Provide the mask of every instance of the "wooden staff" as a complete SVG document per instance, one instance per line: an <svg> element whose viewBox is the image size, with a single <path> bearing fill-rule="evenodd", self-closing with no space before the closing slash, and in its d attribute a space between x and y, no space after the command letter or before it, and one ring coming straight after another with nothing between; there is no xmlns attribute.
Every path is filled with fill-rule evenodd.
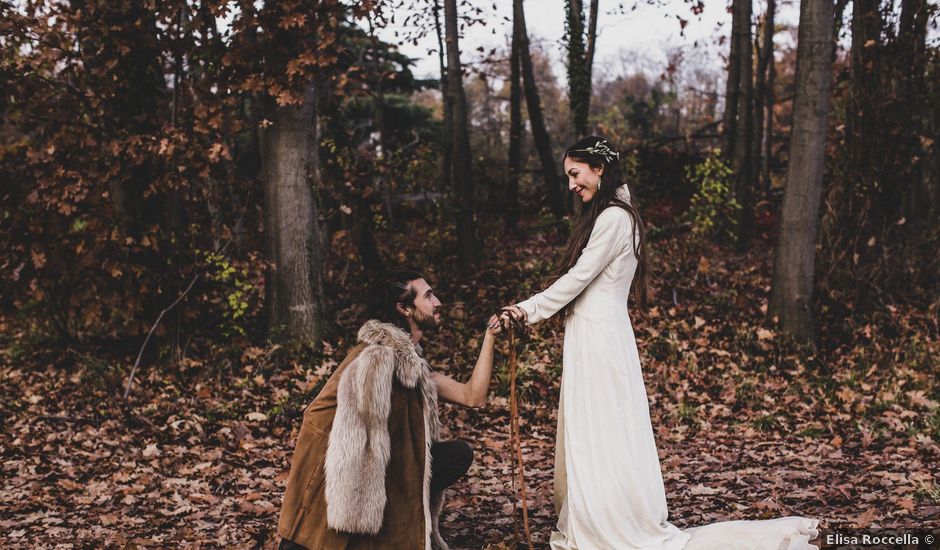
<svg viewBox="0 0 940 550"><path fill-rule="evenodd" d="M534 550L529 526L525 479L524 464L520 437L518 403L516 391L517 365L517 357L515 341L515 333L517 329L521 331L525 329L521 322L515 319L510 314L509 331L509 341L510 355L509 359L510 375L510 432L511 443L516 460L517 472L513 477L513 487L516 498L514 505L514 533L516 548L519 544L518 514L519 502L521 501L524 532L529 550Z"/></svg>

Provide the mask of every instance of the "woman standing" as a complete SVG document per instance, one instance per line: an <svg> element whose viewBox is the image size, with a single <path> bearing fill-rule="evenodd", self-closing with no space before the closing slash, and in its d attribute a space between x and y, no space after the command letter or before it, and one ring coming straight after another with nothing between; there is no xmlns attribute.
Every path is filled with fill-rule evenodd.
<svg viewBox="0 0 940 550"><path fill-rule="evenodd" d="M632 291L642 307L646 298L644 237L643 224L630 199L629 189L619 176L619 154L604 139L592 136L582 139L567 150L563 161L570 188L585 204L562 259L558 278L548 289L505 309L503 313L533 324L564 310L566 314L562 377L555 459L555 501L559 529L550 536L553 550L671 549L817 549L806 542L817 536L818 519L790 517L764 521L732 521L683 530L669 522L664 487L635 337L628 312L628 297Z"/></svg>

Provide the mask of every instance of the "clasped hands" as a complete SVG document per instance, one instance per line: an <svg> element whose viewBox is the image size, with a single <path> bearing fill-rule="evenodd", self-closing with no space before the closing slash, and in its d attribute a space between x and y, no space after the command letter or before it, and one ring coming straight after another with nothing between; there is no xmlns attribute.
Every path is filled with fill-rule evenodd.
<svg viewBox="0 0 940 550"><path fill-rule="evenodd" d="M515 305L511 305L501 308L499 313L492 315L488 321L487 329L494 334L497 334L503 330L508 329L511 322L524 323L527 318L526 312L522 309Z"/></svg>

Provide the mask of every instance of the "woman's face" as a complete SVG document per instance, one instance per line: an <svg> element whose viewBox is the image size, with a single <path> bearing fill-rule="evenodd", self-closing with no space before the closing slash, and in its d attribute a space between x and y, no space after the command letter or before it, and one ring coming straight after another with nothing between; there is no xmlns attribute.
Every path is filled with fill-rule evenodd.
<svg viewBox="0 0 940 550"><path fill-rule="evenodd" d="M593 199L597 192L603 170L603 167L593 168L587 163L575 160L570 157L565 157L564 162L565 172L568 178L568 182L569 190L575 193L579 196L583 203L588 203Z"/></svg>

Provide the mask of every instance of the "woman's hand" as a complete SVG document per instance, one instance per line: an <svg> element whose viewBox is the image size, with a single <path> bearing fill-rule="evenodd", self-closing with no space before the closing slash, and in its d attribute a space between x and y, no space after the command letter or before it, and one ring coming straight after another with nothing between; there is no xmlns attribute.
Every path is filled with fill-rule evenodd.
<svg viewBox="0 0 940 550"><path fill-rule="evenodd" d="M504 330L508 330L510 323L514 321L520 321L524 322L527 318L526 311L514 305L501 308L500 312L491 316L487 325L487 333L494 335L498 334Z"/></svg>
<svg viewBox="0 0 940 550"><path fill-rule="evenodd" d="M525 322L527 319L527 313L522 309L515 305L511 305L502 308L500 316L501 320L505 320L508 325L510 315L513 320Z"/></svg>

